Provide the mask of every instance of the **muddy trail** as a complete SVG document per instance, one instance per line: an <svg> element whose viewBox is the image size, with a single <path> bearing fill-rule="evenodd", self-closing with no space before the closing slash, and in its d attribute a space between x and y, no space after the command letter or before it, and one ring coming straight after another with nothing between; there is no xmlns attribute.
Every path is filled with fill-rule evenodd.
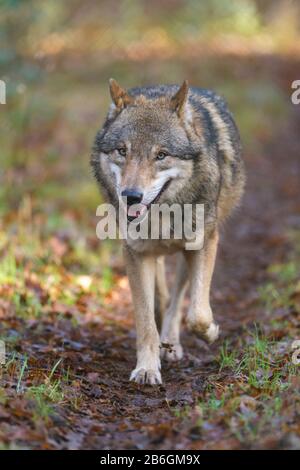
<svg viewBox="0 0 300 470"><path fill-rule="evenodd" d="M258 399L261 392L254 387L251 393L243 388L243 376L234 374L231 368L220 368L220 347L226 341L241 354L248 343L247 336L256 323L268 335L270 318L259 299L258 288L270 279L267 269L270 264L284 262L290 251L288 229L299 226L300 192L300 143L298 134L300 127L300 108L295 106L294 114L273 140L259 151L246 154L247 184L245 196L241 207L223 228L212 289L212 303L217 321L221 328L221 338L211 347L183 330L182 339L185 355L180 363L171 365L164 363L162 369L163 385L158 387L141 386L127 382L129 375L135 364L135 334L130 296L123 266L117 266L117 284L108 295L107 308L99 303L95 306L88 294L83 294L76 309L86 312L79 324L74 324L72 317L74 306L55 305L39 319L23 319L15 315L2 298L0 313L7 336L16 338L8 349L10 363L2 377L4 394L0 396L0 438L5 443L14 442L17 448L70 449L170 449L259 448L289 446L300 429L294 414L287 409L287 417L278 431L263 432L263 428L255 435L240 437L236 427L245 425L230 421L226 407L231 398L222 403L222 393L233 387L236 397L247 396L246 415L254 411L249 404ZM205 418L198 403L208 401L211 396L215 399L216 417ZM29 277L26 286L38 293L40 288L38 282ZM292 324L297 328L296 315L292 312ZM260 407L255 420L260 420ZM280 311L278 315L288 315Z"/></svg>

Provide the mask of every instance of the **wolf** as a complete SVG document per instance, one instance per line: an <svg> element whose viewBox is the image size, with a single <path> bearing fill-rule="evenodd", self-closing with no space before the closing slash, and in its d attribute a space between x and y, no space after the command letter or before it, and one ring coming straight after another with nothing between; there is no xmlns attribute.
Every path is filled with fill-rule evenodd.
<svg viewBox="0 0 300 470"><path fill-rule="evenodd" d="M173 239L137 240L127 239L123 241L124 256L134 307L137 338L137 364L130 376L130 380L142 384L161 384L161 358L168 361L178 361L184 356L180 340L180 329L182 313L182 304L188 284L190 288L190 302L186 319L187 329L210 343L218 338L219 328L214 319L210 303L210 287L216 256L220 227L232 211L240 202L245 183L245 173L238 129L224 99L213 91L190 86L186 80L180 85L162 85L131 88L127 92L113 78L108 83L112 101L102 128L97 133L92 150L91 165L95 176L107 200L117 208L125 202L128 220L134 219L137 215L133 209L137 203L148 212L153 204L204 204L204 243L202 249L186 250L184 240ZM176 252L177 262L174 284L170 296L165 274L164 256ZM158 309L162 313L160 335L155 313Z"/></svg>

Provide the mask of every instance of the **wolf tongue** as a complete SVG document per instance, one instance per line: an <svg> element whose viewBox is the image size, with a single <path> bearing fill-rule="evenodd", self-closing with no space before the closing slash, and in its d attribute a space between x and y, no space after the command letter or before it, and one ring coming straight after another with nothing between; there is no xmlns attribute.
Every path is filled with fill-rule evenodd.
<svg viewBox="0 0 300 470"><path fill-rule="evenodd" d="M127 214L131 217L138 217L144 214L147 210L147 206L143 204L135 204L133 205L128 207L127 212Z"/></svg>

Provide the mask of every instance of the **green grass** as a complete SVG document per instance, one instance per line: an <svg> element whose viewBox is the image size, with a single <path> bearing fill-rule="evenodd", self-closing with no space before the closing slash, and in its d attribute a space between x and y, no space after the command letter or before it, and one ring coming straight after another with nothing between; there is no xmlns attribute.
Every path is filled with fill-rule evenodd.
<svg viewBox="0 0 300 470"><path fill-rule="evenodd" d="M20 280L21 278L21 274L22 274L21 270L18 270L15 257L12 250L9 250L7 254L0 260L0 283L15 283L17 277L17 275Z"/></svg>
<svg viewBox="0 0 300 470"><path fill-rule="evenodd" d="M215 412L223 408L225 403L225 394L222 395L218 398L216 397L214 392L213 392L204 400L200 400L198 404L202 411L203 419L204 419Z"/></svg>
<svg viewBox="0 0 300 470"><path fill-rule="evenodd" d="M241 340L229 346L229 341L225 341L221 347L217 361L219 368L218 374L211 375L205 386L203 394L195 406L187 406L171 410L176 418L184 422L193 422L193 427L204 437L218 423L222 423L228 436L233 435L243 444L252 446L258 439L284 425L284 419L281 415L288 392L291 400L297 402L297 392L291 387L294 378L299 372L299 367L291 363L291 356L281 355L274 348L277 342L267 335L255 324L252 328L245 330Z"/></svg>
<svg viewBox="0 0 300 470"><path fill-rule="evenodd" d="M293 301L291 297L294 291L294 285L288 285L283 287L281 286L277 286L274 282L270 282L259 288L258 292L261 299L267 311L267 312L271 313L274 309L283 308L288 308L293 306Z"/></svg>
<svg viewBox="0 0 300 470"><path fill-rule="evenodd" d="M63 376L59 375L57 379L54 378L58 367L62 361L62 359L60 359L56 362L48 375L44 378L43 382L37 385L28 385L27 380L27 376L34 376L35 372L35 368L30 366L30 362L28 356L20 357L14 352L11 357L6 363L4 368L12 379L16 376L16 394L21 395L31 401L33 406L33 419L36 420L43 419L47 421L51 415L55 413L54 405L62 403L64 399L63 383L66 383L70 370ZM0 404L5 404L8 400L8 399L5 389L0 388Z"/></svg>
<svg viewBox="0 0 300 470"><path fill-rule="evenodd" d="M64 394L61 387L61 381L59 380L52 381L47 379L44 383L37 386L33 386L29 387L26 393L26 397L34 400L34 419L42 418L46 420L55 412L53 404L58 404L62 402L64 398Z"/></svg>
<svg viewBox="0 0 300 470"><path fill-rule="evenodd" d="M31 386L27 388L26 393L26 397L34 400L34 419L44 419L47 421L50 416L55 412L53 405L61 403L64 399L64 392L63 392L61 379L53 379L55 372L60 363L61 363L62 359L59 359L55 364L52 369L48 377L47 376L44 382L36 386Z"/></svg>
<svg viewBox="0 0 300 470"><path fill-rule="evenodd" d="M289 372L289 368L285 361L278 357L274 356L273 349L274 341L264 336L256 326L254 331L250 332L250 342L246 345L245 349L236 369L236 374L243 374L247 380L243 387L246 392L250 392L248 387L263 391L268 394L273 395L277 392L288 390L290 383L286 377Z"/></svg>
<svg viewBox="0 0 300 470"><path fill-rule="evenodd" d="M104 294L108 293L112 288L113 286L113 273L111 268L109 267L105 267L102 272L101 283L101 290L103 293Z"/></svg>
<svg viewBox="0 0 300 470"><path fill-rule="evenodd" d="M220 368L219 370L221 371L225 368L230 367L228 368L233 368L236 363L236 358L237 354L234 350L230 351L229 348L229 344L228 340L225 340L223 345L221 346L220 350L220 354L218 360Z"/></svg>
<svg viewBox="0 0 300 470"><path fill-rule="evenodd" d="M42 305L41 303L35 294L29 291L25 291L22 293L15 292L12 296L12 302L15 307L16 313L18 317L26 319L27 318L40 318L42 314Z"/></svg>
<svg viewBox="0 0 300 470"><path fill-rule="evenodd" d="M291 261L287 263L279 263L271 265L268 271L271 273L276 275L276 276L280 281L288 283L297 280L299 277L299 264L295 261Z"/></svg>
<svg viewBox="0 0 300 470"><path fill-rule="evenodd" d="M262 304L268 313L272 314L276 309L294 310L300 314L300 306L296 294L300 292L300 284L299 280L300 268L300 252L299 250L300 242L298 238L299 234L294 231L289 237L294 249L294 254L293 259L285 263L277 263L273 264L268 268L268 272L273 279L261 286L258 290L259 297Z"/></svg>

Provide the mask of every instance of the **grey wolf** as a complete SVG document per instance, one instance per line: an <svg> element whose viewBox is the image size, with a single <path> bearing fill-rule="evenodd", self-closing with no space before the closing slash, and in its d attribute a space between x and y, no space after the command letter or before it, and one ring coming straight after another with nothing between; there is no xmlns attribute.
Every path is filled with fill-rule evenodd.
<svg viewBox="0 0 300 470"><path fill-rule="evenodd" d="M111 78L110 89L112 101L102 129L97 133L92 152L91 163L96 178L106 198L117 208L122 204L122 197L126 197L128 220L137 217L132 207L138 203L147 211L155 203L204 204L205 214L204 247L200 250L187 251L183 240L130 240L124 240L124 257L134 305L137 336L137 364L130 377L132 381L154 385L161 383L161 358L170 361L180 360L184 354L180 341L181 308L187 284L190 288L190 303L186 319L187 329L211 343L218 338L219 328L214 319L210 303L210 286L213 273L219 237L219 228L241 199L245 182L245 174L242 160L239 134L232 116L224 100L212 91L188 86L187 80L181 85L162 85L130 89L126 91ZM177 251L176 277L170 297L165 275L164 256ZM155 308L161 311L161 327L160 336L155 318Z"/></svg>

